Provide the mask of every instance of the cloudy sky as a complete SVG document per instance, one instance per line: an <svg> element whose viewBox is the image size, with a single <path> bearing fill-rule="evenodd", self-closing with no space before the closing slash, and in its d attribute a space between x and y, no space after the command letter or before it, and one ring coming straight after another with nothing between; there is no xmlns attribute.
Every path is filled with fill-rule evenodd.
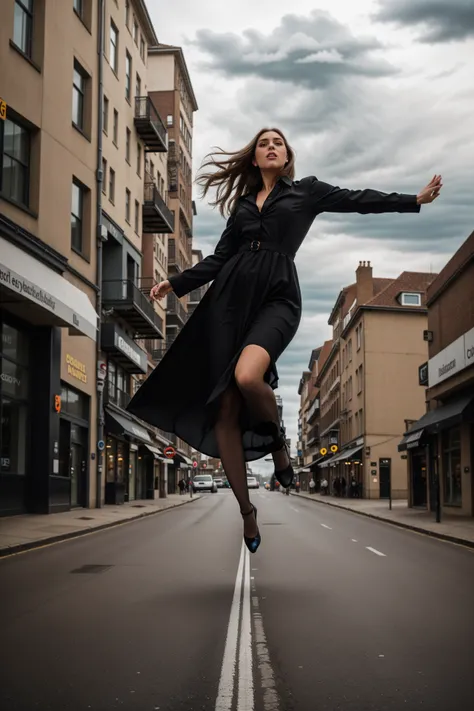
<svg viewBox="0 0 474 711"><path fill-rule="evenodd" d="M376 277L394 277L404 270L437 272L474 228L473 170L474 146L474 83L472 72L474 53L474 0L273 0L226 2L219 0L178 0L173 3L147 0L160 42L182 45L199 105L195 119L194 140L195 169L213 145L232 150L242 147L263 126L277 126L284 130L297 155L297 178L312 174L327 182L350 188L365 188L416 193L437 173L442 174L445 186L439 199L416 215L360 216L356 215L324 216L316 221L298 255L297 262L304 301L304 313L299 332L278 364L285 422L295 448L299 398L296 390L303 370L307 367L311 350L330 336L327 318L341 287L352 282L359 260L371 260ZM222 218L200 200L194 227L197 245L207 254L213 249L223 227ZM267 472L270 466L260 462L253 469Z"/></svg>

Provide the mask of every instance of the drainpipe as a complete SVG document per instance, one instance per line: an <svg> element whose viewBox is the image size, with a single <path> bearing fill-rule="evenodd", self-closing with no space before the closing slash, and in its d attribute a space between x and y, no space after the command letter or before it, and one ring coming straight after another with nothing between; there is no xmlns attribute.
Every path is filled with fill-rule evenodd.
<svg viewBox="0 0 474 711"><path fill-rule="evenodd" d="M104 451L98 449L98 443L104 441L104 400L103 395L104 381L99 378L101 357L102 294L103 260L102 211L102 184L104 177L102 171L103 133L103 102L104 98L103 81L105 10L105 0L98 0L98 42L97 46L98 56L98 105L97 130L98 134L96 179L97 185L96 218L97 269L96 276L98 290L97 295L97 311L99 318L99 327L97 337L96 346L97 418L97 440L95 449L97 460L96 493L96 507L101 508Z"/></svg>

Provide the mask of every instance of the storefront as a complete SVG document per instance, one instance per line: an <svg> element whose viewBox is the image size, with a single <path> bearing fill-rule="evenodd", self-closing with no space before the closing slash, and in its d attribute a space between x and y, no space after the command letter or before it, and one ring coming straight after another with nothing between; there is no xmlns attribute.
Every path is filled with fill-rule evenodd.
<svg viewBox="0 0 474 711"><path fill-rule="evenodd" d="M105 456L106 475L105 490L105 503L110 504L118 504L139 499L153 499L155 490L158 486L157 480L158 476L159 462L164 459L163 452L159 449L147 430L142 425L107 406L106 411L106 428L107 432Z"/></svg>
<svg viewBox="0 0 474 711"><path fill-rule="evenodd" d="M57 271L14 244L13 236L9 239L0 238L0 362L1 366L0 395L0 515L11 515L29 512L48 513L65 510L71 507L71 477L64 477L65 465L60 456L61 433L65 437L64 421L88 429L91 406L89 401L87 418L72 422L67 412L62 416L62 338L69 330L71 342L86 343L85 349L93 355L97 324L97 316L91 302L83 290L75 286ZM88 435L79 429L69 431L70 441L89 450ZM79 475L73 497L82 505L87 484L83 485ZM74 473L88 468L81 451L81 458L74 457ZM59 266L61 254L55 258ZM88 338L75 338L80 335Z"/></svg>

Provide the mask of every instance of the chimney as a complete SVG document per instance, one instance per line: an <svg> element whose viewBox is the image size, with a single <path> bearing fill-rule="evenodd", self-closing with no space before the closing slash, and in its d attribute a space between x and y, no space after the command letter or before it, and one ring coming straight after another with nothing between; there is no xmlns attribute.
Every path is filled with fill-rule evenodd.
<svg viewBox="0 0 474 711"><path fill-rule="evenodd" d="M360 305L368 303L374 297L374 291L372 271L371 262L360 261L356 273L356 283L357 287L356 296L358 304Z"/></svg>

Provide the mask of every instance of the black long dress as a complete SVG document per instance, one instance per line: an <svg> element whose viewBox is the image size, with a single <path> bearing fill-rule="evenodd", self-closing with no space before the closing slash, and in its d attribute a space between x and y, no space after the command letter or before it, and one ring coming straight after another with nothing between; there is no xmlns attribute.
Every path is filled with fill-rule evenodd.
<svg viewBox="0 0 474 711"><path fill-rule="evenodd" d="M211 456L219 456L214 430L220 397L233 379L235 366L243 349L250 344L260 345L270 354L271 363L265 378L274 389L278 382L276 362L296 333L301 317L301 295L294 258L315 217L322 212L356 212L361 214L391 212L419 212L416 196L396 193L387 194L372 190L353 191L331 186L311 176L296 182L282 176L259 212L254 193L239 199L213 254L192 268L169 279L178 298L214 279L212 284L193 314L159 364L133 397L127 409L145 421L177 435L198 451ZM259 458L271 451L272 440L256 432L257 421L253 412L243 408L241 419L242 440L247 462Z"/></svg>

